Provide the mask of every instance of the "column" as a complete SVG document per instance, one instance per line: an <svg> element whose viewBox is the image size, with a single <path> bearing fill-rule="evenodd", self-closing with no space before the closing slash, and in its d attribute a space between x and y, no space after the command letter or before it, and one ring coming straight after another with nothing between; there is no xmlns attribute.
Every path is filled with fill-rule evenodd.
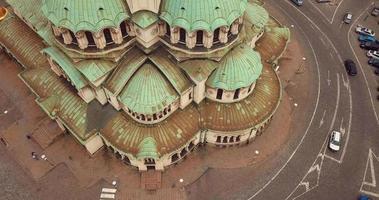
<svg viewBox="0 0 379 200"><path fill-rule="evenodd" d="M102 30L93 34L95 43L98 49L104 49L106 45L106 42L104 34Z"/></svg>
<svg viewBox="0 0 379 200"><path fill-rule="evenodd" d="M64 29L62 31L62 35L64 40L64 44L68 44L67 45L72 43L73 39L69 31L70 30Z"/></svg>
<svg viewBox="0 0 379 200"><path fill-rule="evenodd" d="M190 49L194 48L196 44L196 40L197 34L196 36L196 31L192 32L187 32L186 35L186 46Z"/></svg>
<svg viewBox="0 0 379 200"><path fill-rule="evenodd" d="M165 22L161 21L159 22L158 23L158 32L159 36L164 36L166 34L167 28L167 26L166 28L167 24Z"/></svg>
<svg viewBox="0 0 379 200"><path fill-rule="evenodd" d="M239 24L237 20L231 25L231 32L233 35L237 35L239 31Z"/></svg>
<svg viewBox="0 0 379 200"><path fill-rule="evenodd" d="M203 33L203 41L204 47L209 48L211 48L213 46L213 42L214 36L213 32L209 32L205 31Z"/></svg>
<svg viewBox="0 0 379 200"><path fill-rule="evenodd" d="M135 30L134 29L134 25L132 23L128 22L124 23L126 24L126 29L129 36L132 36L130 37L136 36Z"/></svg>
<svg viewBox="0 0 379 200"><path fill-rule="evenodd" d="M88 40L84 31L80 31L76 33L76 37L78 42L78 45L80 49L86 49L88 46Z"/></svg>
<svg viewBox="0 0 379 200"><path fill-rule="evenodd" d="M61 36L62 33L60 28L57 27L53 25L52 27L54 35L57 37Z"/></svg>
<svg viewBox="0 0 379 200"><path fill-rule="evenodd" d="M224 27L226 26L220 28L219 36L219 39L221 43L227 43L228 41L228 37L229 27Z"/></svg>
<svg viewBox="0 0 379 200"><path fill-rule="evenodd" d="M112 40L117 44L121 44L123 40L123 39L120 27L116 27L118 28L112 28L110 29Z"/></svg>
<svg viewBox="0 0 379 200"><path fill-rule="evenodd" d="M176 44L179 42L180 37L179 28L177 27L173 27L175 28L170 28L171 32L171 36L170 40L171 38L171 43Z"/></svg>

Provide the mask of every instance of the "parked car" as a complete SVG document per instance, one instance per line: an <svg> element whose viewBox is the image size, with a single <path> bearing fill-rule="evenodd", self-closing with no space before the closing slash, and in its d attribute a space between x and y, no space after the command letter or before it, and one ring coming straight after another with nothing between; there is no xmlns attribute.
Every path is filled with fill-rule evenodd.
<svg viewBox="0 0 379 200"><path fill-rule="evenodd" d="M360 45L361 48L368 50L379 50L379 44L375 42L362 42Z"/></svg>
<svg viewBox="0 0 379 200"><path fill-rule="evenodd" d="M374 7L372 11L371 10L371 15L376 17L377 16L379 15L379 7Z"/></svg>
<svg viewBox="0 0 379 200"><path fill-rule="evenodd" d="M372 30L362 26L357 26L356 31L358 33L364 35L375 36L375 32Z"/></svg>
<svg viewBox="0 0 379 200"><path fill-rule="evenodd" d="M371 200L368 196L361 194L358 199L359 200Z"/></svg>
<svg viewBox="0 0 379 200"><path fill-rule="evenodd" d="M357 75L357 71L356 64L350 59L346 59L348 60L345 60L344 64L347 72L350 76L354 76Z"/></svg>
<svg viewBox="0 0 379 200"><path fill-rule="evenodd" d="M367 52L367 56L371 58L374 58L379 59L379 52L378 51L370 50Z"/></svg>
<svg viewBox="0 0 379 200"><path fill-rule="evenodd" d="M343 22L347 24L350 24L352 20L353 15L350 13L346 13L344 16Z"/></svg>
<svg viewBox="0 0 379 200"><path fill-rule="evenodd" d="M361 42L375 42L377 41L375 37L374 36L364 35L359 35L358 40Z"/></svg>
<svg viewBox="0 0 379 200"><path fill-rule="evenodd" d="M332 132L329 139L329 147L332 151L336 151L336 152L340 150L341 142L342 138L342 134L340 132L336 131L332 131Z"/></svg>
<svg viewBox="0 0 379 200"><path fill-rule="evenodd" d="M297 6L301 6L303 4L303 0L292 0L292 2L294 2Z"/></svg>
<svg viewBox="0 0 379 200"><path fill-rule="evenodd" d="M379 59L374 58L370 58L368 61L368 64L373 66L377 68L379 68Z"/></svg>

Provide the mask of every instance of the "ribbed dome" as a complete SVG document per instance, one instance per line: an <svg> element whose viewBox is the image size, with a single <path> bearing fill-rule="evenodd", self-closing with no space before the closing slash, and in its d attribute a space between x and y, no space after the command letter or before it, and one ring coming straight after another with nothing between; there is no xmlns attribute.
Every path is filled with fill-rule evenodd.
<svg viewBox="0 0 379 200"><path fill-rule="evenodd" d="M260 54L248 46L242 45L237 47L232 50L222 59L217 68L211 75L208 79L206 83L209 87L216 88L220 88L226 90L236 90L236 89L249 86L258 79L261 74L263 66L261 60Z"/></svg>
<svg viewBox="0 0 379 200"><path fill-rule="evenodd" d="M120 96L120 100L125 106L129 108L135 112L143 114L153 114L163 110L167 106L175 101L179 97L173 87L156 67L151 64L144 64L136 73L133 77L127 84L122 92Z"/></svg>
<svg viewBox="0 0 379 200"><path fill-rule="evenodd" d="M44 0L43 3L42 10L45 15L55 26L62 27L66 28L74 32L82 30L86 30L94 32L97 32L107 27L118 27L122 21L126 20L129 16L122 1L120 0Z"/></svg>
<svg viewBox="0 0 379 200"><path fill-rule="evenodd" d="M190 32L197 30L213 31L218 28L222 26L229 26L238 18L243 15L244 12L247 5L247 0L178 0L166 0L162 2L161 15L160 17L168 23L172 27L177 26L181 27Z"/></svg>

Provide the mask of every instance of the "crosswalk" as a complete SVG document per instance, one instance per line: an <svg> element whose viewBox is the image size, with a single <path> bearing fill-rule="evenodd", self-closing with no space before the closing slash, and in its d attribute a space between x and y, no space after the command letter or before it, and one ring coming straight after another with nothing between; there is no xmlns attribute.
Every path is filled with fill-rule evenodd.
<svg viewBox="0 0 379 200"><path fill-rule="evenodd" d="M115 199L116 195L117 189L111 188L102 188L102 190L100 196L100 200Z"/></svg>

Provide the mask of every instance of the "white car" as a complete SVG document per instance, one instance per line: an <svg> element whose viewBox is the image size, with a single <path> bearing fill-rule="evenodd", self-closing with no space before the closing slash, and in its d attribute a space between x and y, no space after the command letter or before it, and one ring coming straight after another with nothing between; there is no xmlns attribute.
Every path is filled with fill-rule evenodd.
<svg viewBox="0 0 379 200"><path fill-rule="evenodd" d="M332 131L332 132L329 139L329 148L333 151L339 151L340 149L342 137L342 134L340 132L336 131Z"/></svg>
<svg viewBox="0 0 379 200"><path fill-rule="evenodd" d="M358 33L364 35L375 36L375 34L373 30L366 28L362 26L357 26L356 31Z"/></svg>
<svg viewBox="0 0 379 200"><path fill-rule="evenodd" d="M377 51L370 50L367 52L367 56L370 58L372 58L379 59L379 52Z"/></svg>

